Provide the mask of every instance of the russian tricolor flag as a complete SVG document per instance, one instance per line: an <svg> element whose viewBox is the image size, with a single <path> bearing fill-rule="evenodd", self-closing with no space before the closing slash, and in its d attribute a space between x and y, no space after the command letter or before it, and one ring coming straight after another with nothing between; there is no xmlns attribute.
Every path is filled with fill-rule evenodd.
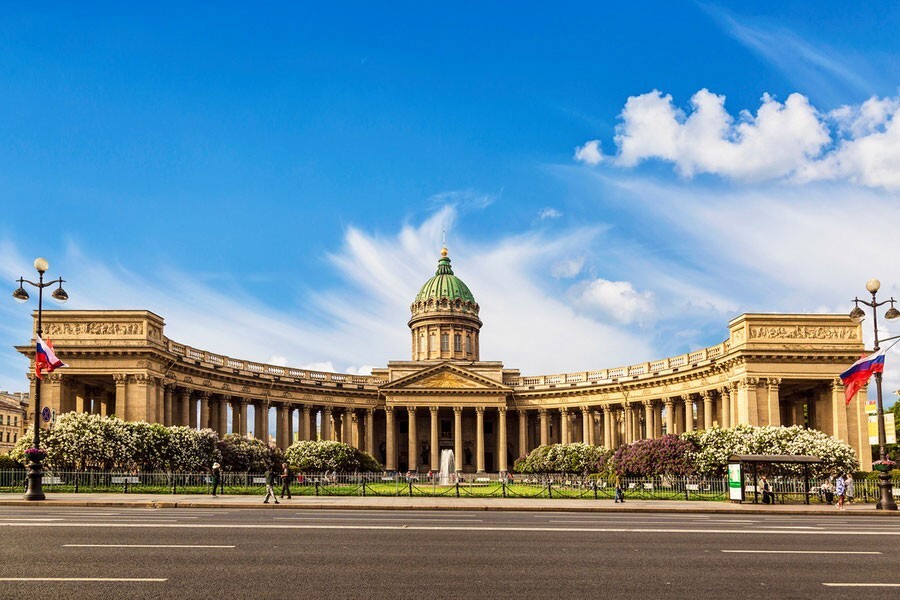
<svg viewBox="0 0 900 600"><path fill-rule="evenodd" d="M866 384L874 373L883 372L884 368L886 348L862 358L852 365L850 368L840 375L841 380L845 386L845 396L846 402L848 405L860 388Z"/></svg>
<svg viewBox="0 0 900 600"><path fill-rule="evenodd" d="M38 335L36 345L35 368L35 374L40 380L42 377L42 370L48 373L53 372L56 368L68 366L61 361L56 356L50 340L45 341Z"/></svg>

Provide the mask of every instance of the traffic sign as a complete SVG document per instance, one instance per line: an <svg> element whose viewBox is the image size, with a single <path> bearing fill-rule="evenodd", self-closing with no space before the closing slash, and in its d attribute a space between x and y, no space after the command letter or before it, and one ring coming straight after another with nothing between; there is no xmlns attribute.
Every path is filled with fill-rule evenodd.
<svg viewBox="0 0 900 600"><path fill-rule="evenodd" d="M48 423L51 419L51 411L49 407L44 407L41 412L41 416L43 421Z"/></svg>

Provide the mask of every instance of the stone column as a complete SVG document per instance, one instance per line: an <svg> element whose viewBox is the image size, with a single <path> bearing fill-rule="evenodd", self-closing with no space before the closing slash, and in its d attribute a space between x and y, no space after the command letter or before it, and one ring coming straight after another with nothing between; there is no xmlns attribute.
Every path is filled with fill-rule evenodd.
<svg viewBox="0 0 900 600"><path fill-rule="evenodd" d="M127 382L128 378L127 374L115 373L113 376L115 383L115 410L107 413L108 414L115 414L124 420L126 417L126 408Z"/></svg>
<svg viewBox="0 0 900 600"><path fill-rule="evenodd" d="M478 473L484 473L484 459L485 455L484 438L484 407L476 407L476 469Z"/></svg>
<svg viewBox="0 0 900 600"><path fill-rule="evenodd" d="M690 394L680 396L684 403L684 432L693 432L694 426L693 402Z"/></svg>
<svg viewBox="0 0 900 600"><path fill-rule="evenodd" d="M342 415L342 439L343 443L353 446L353 428L354 410L351 408L345 408Z"/></svg>
<svg viewBox="0 0 900 600"><path fill-rule="evenodd" d="M544 408L539 409L540 423L540 442L541 446L549 445L549 418L548 411Z"/></svg>
<svg viewBox="0 0 900 600"><path fill-rule="evenodd" d="M276 407L276 446L281 449L286 449L285 440L285 406L279 403Z"/></svg>
<svg viewBox="0 0 900 600"><path fill-rule="evenodd" d="M700 393L703 401L704 411L704 429L708 430L712 428L714 420L713 401L712 392L707 390Z"/></svg>
<svg viewBox="0 0 900 600"><path fill-rule="evenodd" d="M164 387L164 407L163 424L166 426L172 426L174 423L174 414L173 410L174 406L174 384L166 384ZM76 404L78 400L78 396L76 394Z"/></svg>
<svg viewBox="0 0 900 600"><path fill-rule="evenodd" d="M506 407L499 407L498 412L499 425L498 429L499 433L498 450L498 470L505 473L508 469L507 444L507 411Z"/></svg>
<svg viewBox="0 0 900 600"><path fill-rule="evenodd" d="M666 434L670 435L674 434L676 429L675 424L675 412L674 399L670 397L664 398L664 404L666 412Z"/></svg>
<svg viewBox="0 0 900 600"><path fill-rule="evenodd" d="M439 430L438 407L433 405L430 409L430 468L436 472L440 466L440 460L439 455L440 451L439 440Z"/></svg>
<svg viewBox="0 0 900 600"><path fill-rule="evenodd" d="M459 406L453 408L454 414L454 452L455 472L461 472L463 464L462 429L462 414L463 408Z"/></svg>
<svg viewBox="0 0 900 600"><path fill-rule="evenodd" d="M854 445L851 441L849 434L850 429L848 426L848 405L845 400L845 396L844 387L840 378L835 378L830 382L831 386L832 430L831 435L838 439Z"/></svg>
<svg viewBox="0 0 900 600"><path fill-rule="evenodd" d="M239 434L243 437L247 437L248 431L248 403L246 398L241 398L238 402L239 409L238 409L240 420L240 425Z"/></svg>
<svg viewBox="0 0 900 600"><path fill-rule="evenodd" d="M780 402L779 393L781 378L768 378L766 382L767 384L767 402L768 424L772 426L781 426L781 421ZM842 437L841 439L846 439L846 437Z"/></svg>
<svg viewBox="0 0 900 600"><path fill-rule="evenodd" d="M229 404L230 396L221 396L219 400L219 427L220 437L224 437L228 432L228 413L227 409Z"/></svg>
<svg viewBox="0 0 900 600"><path fill-rule="evenodd" d="M632 426L633 428L632 409L630 403L626 402L624 406L624 414L625 436L625 444L632 444L634 440Z"/></svg>
<svg viewBox="0 0 900 600"><path fill-rule="evenodd" d="M367 408L366 412L365 433L365 451L369 454L374 457L375 453L374 445L374 416L375 408Z"/></svg>
<svg viewBox="0 0 900 600"><path fill-rule="evenodd" d="M720 426L723 428L730 428L731 426L730 422L731 408L731 390L730 386L724 386L719 388L720 400Z"/></svg>
<svg viewBox="0 0 900 600"><path fill-rule="evenodd" d="M183 388L181 391L182 407L183 415L186 419L183 425L189 426L192 430L198 428L198 418L199 420L197 397L194 391L188 388Z"/></svg>
<svg viewBox="0 0 900 600"><path fill-rule="evenodd" d="M269 410L270 406L268 401L260 401L259 432L260 437L267 445L269 442Z"/></svg>
<svg viewBox="0 0 900 600"><path fill-rule="evenodd" d="M301 420L300 425L300 434L305 442L313 439L311 428L311 410L309 405L305 404L301 406L300 417Z"/></svg>
<svg viewBox="0 0 900 600"><path fill-rule="evenodd" d="M321 422L322 440L329 441L333 439L332 430L332 410L329 406L322 409L321 416ZM396 464L395 462L394 471L396 468Z"/></svg>
<svg viewBox="0 0 900 600"><path fill-rule="evenodd" d="M518 453L520 456L524 456L528 454L529 450L527 442L527 426L528 416L526 411L519 409L518 411L518 436L519 444Z"/></svg>
<svg viewBox="0 0 900 600"><path fill-rule="evenodd" d="M646 439L654 439L655 422L654 405L653 400L645 400L643 404L644 408L644 413L646 432Z"/></svg>
<svg viewBox="0 0 900 600"><path fill-rule="evenodd" d="M613 432L613 424L611 406L607 404L601 407L603 415L603 446L607 449L611 449L614 447Z"/></svg>
<svg viewBox="0 0 900 600"><path fill-rule="evenodd" d="M588 439L587 443L591 445L596 445L596 433L597 423L595 410L589 409L587 413L589 424L588 435Z"/></svg>
<svg viewBox="0 0 900 600"><path fill-rule="evenodd" d="M418 462L416 416L416 407L407 407L408 417L408 460L409 470L416 472L418 469Z"/></svg>
<svg viewBox="0 0 900 600"><path fill-rule="evenodd" d="M560 409L560 442L563 444L570 444L569 433L569 414L567 409L563 408L564 409Z"/></svg>
<svg viewBox="0 0 900 600"><path fill-rule="evenodd" d="M394 411L393 407L385 407L386 427L386 458L385 471L396 471L397 467L396 456L397 453L395 435Z"/></svg>
<svg viewBox="0 0 900 600"><path fill-rule="evenodd" d="M209 392L201 391L198 392L199 402L199 428L202 429L209 428L209 417L210 413L209 408Z"/></svg>

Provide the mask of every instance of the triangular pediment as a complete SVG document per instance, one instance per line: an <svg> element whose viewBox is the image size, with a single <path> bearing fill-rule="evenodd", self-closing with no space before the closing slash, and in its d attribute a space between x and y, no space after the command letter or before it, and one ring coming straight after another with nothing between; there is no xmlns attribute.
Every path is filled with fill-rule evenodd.
<svg viewBox="0 0 900 600"><path fill-rule="evenodd" d="M381 387L385 391L396 392L434 390L455 390L475 392L508 392L509 388L498 383L477 373L452 363L442 363L424 368L417 372L405 376Z"/></svg>

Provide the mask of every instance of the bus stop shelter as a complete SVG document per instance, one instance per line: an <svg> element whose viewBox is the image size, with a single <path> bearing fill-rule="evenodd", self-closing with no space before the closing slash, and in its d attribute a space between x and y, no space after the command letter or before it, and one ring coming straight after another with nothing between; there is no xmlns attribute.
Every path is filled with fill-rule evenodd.
<svg viewBox="0 0 900 600"><path fill-rule="evenodd" d="M803 466L804 482L804 504L810 504L810 488L809 465L823 462L819 457L804 455L732 455L728 460L728 464L740 464L742 472L746 465L752 469L754 494L753 503L758 504L759 491L758 486L758 473L760 464L797 464ZM743 481L741 485L743 490Z"/></svg>

